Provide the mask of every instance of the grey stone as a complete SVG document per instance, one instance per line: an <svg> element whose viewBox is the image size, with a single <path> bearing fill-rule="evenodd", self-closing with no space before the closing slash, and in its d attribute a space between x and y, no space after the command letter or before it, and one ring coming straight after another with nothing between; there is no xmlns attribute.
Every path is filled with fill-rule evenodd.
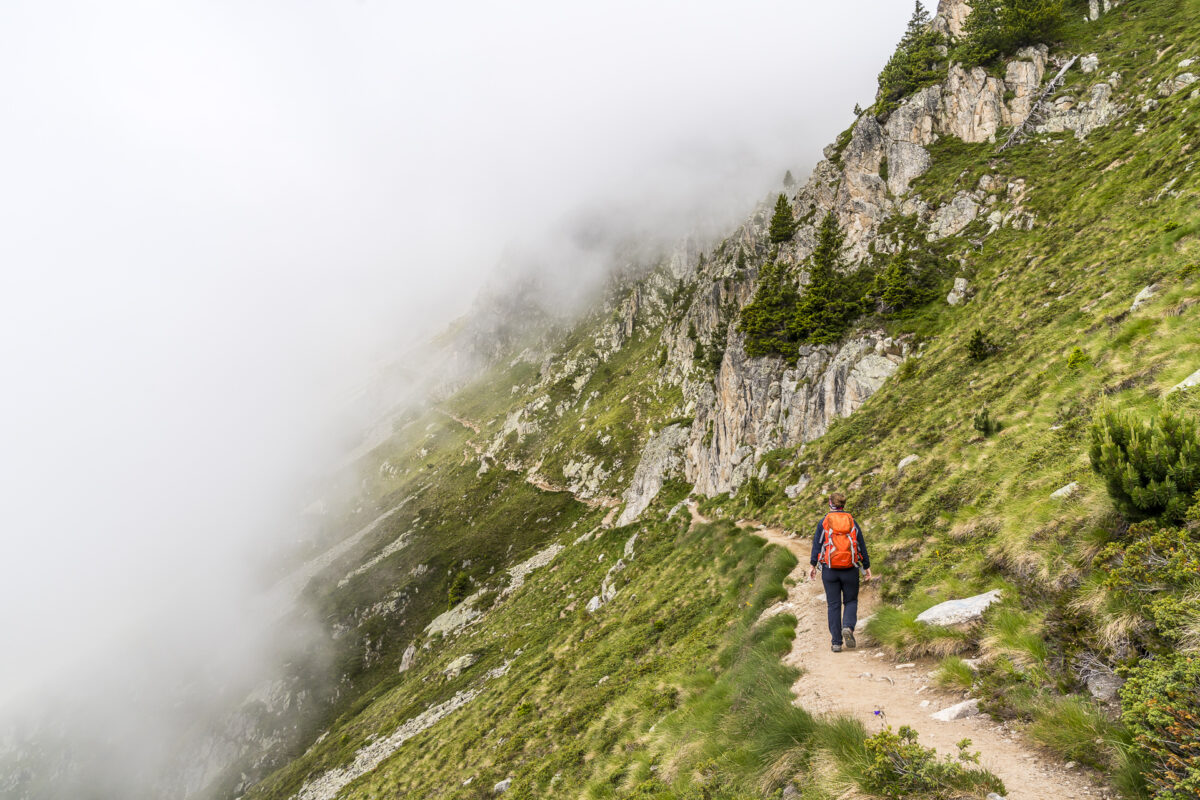
<svg viewBox="0 0 1200 800"><path fill-rule="evenodd" d="M493 793L498 794L506 792L511 786L512 782L512 778L507 778L493 785Z"/></svg>
<svg viewBox="0 0 1200 800"><path fill-rule="evenodd" d="M1078 491L1079 487L1078 482L1072 482L1051 493L1050 497L1053 499L1062 500L1068 499Z"/></svg>
<svg viewBox="0 0 1200 800"><path fill-rule="evenodd" d="M1158 84L1157 89L1158 94L1163 97L1169 96L1184 89L1199 80L1195 74L1189 72L1185 72L1170 79L1165 80Z"/></svg>
<svg viewBox="0 0 1200 800"><path fill-rule="evenodd" d="M791 499L795 499L807 486L811 481L811 477L807 475L802 475L796 483L789 486L785 487L784 491L786 496Z"/></svg>
<svg viewBox="0 0 1200 800"><path fill-rule="evenodd" d="M978 217L979 209L979 203L974 200L969 193L960 190L951 201L936 210L931 221L927 238L932 241L954 235L960 232Z"/></svg>
<svg viewBox="0 0 1200 800"><path fill-rule="evenodd" d="M399 672L402 673L410 669L415 661L416 649L415 644L411 643L410 644L403 653L401 662L399 666Z"/></svg>
<svg viewBox="0 0 1200 800"><path fill-rule="evenodd" d="M910 465L919 461L921 456L914 454L910 455L905 457L900 460L897 465L897 472L901 473Z"/></svg>
<svg viewBox="0 0 1200 800"><path fill-rule="evenodd" d="M962 702L941 710L930 715L932 719L944 722L948 722L975 716L979 714L979 700L973 698Z"/></svg>
<svg viewBox="0 0 1200 800"><path fill-rule="evenodd" d="M1093 53L1083 57L1080 61L1081 70L1085 73L1092 73L1097 71L1099 67L1099 60L1097 54Z"/></svg>
<svg viewBox="0 0 1200 800"><path fill-rule="evenodd" d="M1095 674L1087 678L1087 688L1092 697L1105 702L1109 702L1117 699L1120 688L1124 685L1125 681L1121 678L1110 672Z"/></svg>
<svg viewBox="0 0 1200 800"><path fill-rule="evenodd" d="M1153 284L1143 288L1135 297L1130 308L1131 313L1137 311L1157 295L1159 288L1158 284Z"/></svg>
<svg viewBox="0 0 1200 800"><path fill-rule="evenodd" d="M979 619L987 608L1001 599L1001 591L997 589L978 595L963 599L950 600L936 605L926 610L917 616L917 621L932 625L949 626L966 623Z"/></svg>
<svg viewBox="0 0 1200 800"><path fill-rule="evenodd" d="M468 653L455 659L449 663L442 673L450 679L454 679L478 661L478 655L472 653Z"/></svg>
<svg viewBox="0 0 1200 800"><path fill-rule="evenodd" d="M710 496L734 489L759 471L758 457L773 449L800 445L824 434L833 418L848 416L877 391L898 367L904 357L877 352L882 335L868 335L846 341L840 348L828 346L803 346L795 367L789 367L779 358L749 358L745 353L742 333L732 335L723 365L715 380L699 387L694 422L685 454L684 478L695 485L696 493Z"/></svg>
<svg viewBox="0 0 1200 800"><path fill-rule="evenodd" d="M969 294L969 283L967 279L962 277L955 278L953 289L946 297L947 303L953 306L963 303L967 298ZM993 212L994 215L1000 212Z"/></svg>
<svg viewBox="0 0 1200 800"><path fill-rule="evenodd" d="M1200 384L1200 370L1197 370L1182 381L1174 386L1170 391L1171 392L1190 389Z"/></svg>
<svg viewBox="0 0 1200 800"><path fill-rule="evenodd" d="M618 527L630 524L636 520L658 494L667 478L682 471L683 463L682 452L689 440L690 430L681 425L669 425L650 437L643 450L632 480L624 495L625 507L615 523Z"/></svg>

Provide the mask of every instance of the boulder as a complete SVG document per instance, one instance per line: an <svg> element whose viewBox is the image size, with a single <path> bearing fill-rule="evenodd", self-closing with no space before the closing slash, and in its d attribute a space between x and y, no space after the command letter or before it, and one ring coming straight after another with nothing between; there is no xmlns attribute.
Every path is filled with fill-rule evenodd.
<svg viewBox="0 0 1200 800"><path fill-rule="evenodd" d="M415 644L410 643L410 644L403 653L401 662L399 666L399 672L403 673L404 672L411 668L415 660L416 651Z"/></svg>
<svg viewBox="0 0 1200 800"><path fill-rule="evenodd" d="M477 654L469 653L455 659L446 666L442 673L449 679L453 679L459 676L467 669L478 661L479 656Z"/></svg>
<svg viewBox="0 0 1200 800"><path fill-rule="evenodd" d="M897 473L901 473L910 465L919 461L921 456L914 454L912 454L903 458L898 462L897 469Z"/></svg>
<svg viewBox="0 0 1200 800"><path fill-rule="evenodd" d="M980 713L978 707L979 703L979 699L969 699L962 702L941 710L930 715L932 719L944 722L948 722L975 716Z"/></svg>
<svg viewBox="0 0 1200 800"><path fill-rule="evenodd" d="M1199 80L1195 74L1189 72L1185 72L1172 78L1165 80L1158 84L1157 89L1158 94L1163 97L1169 96L1184 89Z"/></svg>
<svg viewBox="0 0 1200 800"><path fill-rule="evenodd" d="M997 589L986 593L963 599L950 600L936 605L926 610L917 616L917 621L932 625L949 626L970 622L979 619L987 608L994 603L1000 601L1001 591Z"/></svg>
<svg viewBox="0 0 1200 800"><path fill-rule="evenodd" d="M784 491L786 496L791 499L795 499L807 486L811 481L811 477L807 475L802 475L796 483L789 486L785 487Z"/></svg>
<svg viewBox="0 0 1200 800"><path fill-rule="evenodd" d="M1135 297L1130 308L1130 312L1136 312L1147 303L1158 293L1159 289L1158 284L1152 284L1143 288Z"/></svg>
<svg viewBox="0 0 1200 800"><path fill-rule="evenodd" d="M1099 67L1099 60L1097 54L1093 53L1081 58L1080 63L1081 70L1085 73L1092 73L1097 71Z"/></svg>
<svg viewBox="0 0 1200 800"><path fill-rule="evenodd" d="M966 191L957 193L951 201L936 210L930 223L927 239L932 241L954 235L960 232L977 218L979 211L979 204Z"/></svg>
<svg viewBox="0 0 1200 800"><path fill-rule="evenodd" d="M512 782L512 778L507 778L493 785L493 793L497 794L501 794L507 791L511 786Z"/></svg>
<svg viewBox="0 0 1200 800"><path fill-rule="evenodd" d="M1198 385L1200 385L1200 370L1197 370L1175 386L1169 391L1172 392L1189 389Z"/></svg>
<svg viewBox="0 0 1200 800"><path fill-rule="evenodd" d="M677 424L667 426L652 436L645 446L631 482L624 494L625 507L616 522L617 527L632 524L657 495L667 478L680 472L683 467L682 452L689 440L690 429Z"/></svg>
<svg viewBox="0 0 1200 800"><path fill-rule="evenodd" d="M953 306L963 303L967 298L970 292L968 279L961 277L955 279L953 290L946 297L947 303ZM993 212L994 214L999 212Z"/></svg>
<svg viewBox="0 0 1200 800"><path fill-rule="evenodd" d="M1064 500L1070 498L1079 488L1078 482L1072 482L1051 493L1050 498L1058 500Z"/></svg>
<svg viewBox="0 0 1200 800"><path fill-rule="evenodd" d="M1087 680L1087 688L1092 697L1103 702L1110 702L1117 699L1119 690L1125 681L1111 672L1092 675Z"/></svg>

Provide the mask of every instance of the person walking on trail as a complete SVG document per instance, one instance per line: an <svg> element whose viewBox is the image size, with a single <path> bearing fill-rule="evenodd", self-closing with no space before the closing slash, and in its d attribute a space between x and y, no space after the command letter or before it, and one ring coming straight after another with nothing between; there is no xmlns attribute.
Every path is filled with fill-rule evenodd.
<svg viewBox="0 0 1200 800"><path fill-rule="evenodd" d="M852 649L856 647L854 632L857 621L857 605L859 589L859 567L862 566L864 580L871 580L870 561L862 531L852 516L844 511L846 496L836 491L828 497L829 512L818 522L812 544L810 579L815 580L820 564L828 611L828 624L834 652L841 652L844 646Z"/></svg>

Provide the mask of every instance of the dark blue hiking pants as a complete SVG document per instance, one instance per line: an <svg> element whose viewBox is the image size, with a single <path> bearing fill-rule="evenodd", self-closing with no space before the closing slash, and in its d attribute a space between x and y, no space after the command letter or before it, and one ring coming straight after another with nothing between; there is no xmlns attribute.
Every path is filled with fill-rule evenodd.
<svg viewBox="0 0 1200 800"><path fill-rule="evenodd" d="M857 568L834 569L822 566L822 580L827 599L828 613L828 624L833 644L839 645L843 644L842 628L854 629L857 621L857 605L859 589L859 572Z"/></svg>

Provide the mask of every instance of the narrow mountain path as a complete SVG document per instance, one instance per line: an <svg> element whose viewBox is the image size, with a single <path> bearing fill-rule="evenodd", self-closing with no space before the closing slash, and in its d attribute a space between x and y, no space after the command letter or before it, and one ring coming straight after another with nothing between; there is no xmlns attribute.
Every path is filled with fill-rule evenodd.
<svg viewBox="0 0 1200 800"><path fill-rule="evenodd" d="M938 663L928 658L902 664L894 661L882 649L860 642L859 648L836 653L831 652L824 592L820 580L809 581L811 535L791 535L778 527L765 527L753 521L740 521L739 525L792 552L799 560L787 598L766 613L792 613L797 619L796 636L784 662L804 672L792 687L796 704L815 714L837 714L856 718L872 733L887 723L896 729L905 724L919 732L919 741L945 755L957 752L956 742L969 737L972 751L979 751L982 765L1002 779L1011 800L1077 800L1112 796L1109 790L1095 784L1082 770L1072 769L1025 740L1020 733L983 715L947 722L935 721L930 714L963 701L963 695L938 689L931 676ZM858 619L870 616L877 603L877 584L867 583L860 595ZM690 504L693 523L709 522Z"/></svg>

